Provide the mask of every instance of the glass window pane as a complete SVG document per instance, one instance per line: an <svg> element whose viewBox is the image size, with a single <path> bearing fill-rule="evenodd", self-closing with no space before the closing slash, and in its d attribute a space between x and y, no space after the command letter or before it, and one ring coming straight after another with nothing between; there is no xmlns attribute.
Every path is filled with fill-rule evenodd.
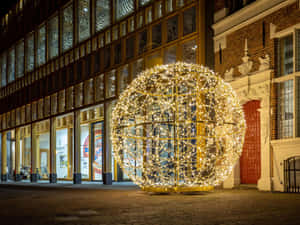
<svg viewBox="0 0 300 225"><path fill-rule="evenodd" d="M174 40L178 38L178 16L175 16L167 20L167 42L173 41Z"/></svg>
<svg viewBox="0 0 300 225"><path fill-rule="evenodd" d="M115 64L119 64L121 61L121 55L122 57L121 50L121 43L117 43L115 46L115 52L114 50L115 58Z"/></svg>
<svg viewBox="0 0 300 225"><path fill-rule="evenodd" d="M50 168L49 161L50 163L50 133L49 132L41 134L37 137L39 141L39 148L40 166L40 175L42 179L47 179L49 178ZM41 125L43 124L41 123L40 123Z"/></svg>
<svg viewBox="0 0 300 225"><path fill-rule="evenodd" d="M187 10L183 13L183 35L186 35L192 33L196 31L196 14L195 7L193 7Z"/></svg>
<svg viewBox="0 0 300 225"><path fill-rule="evenodd" d="M49 54L49 58L51 59L57 56L58 56L59 50L59 42L58 37L59 39L58 33L59 35L58 30L59 26L58 25L58 16L57 16L53 18L49 21L48 28L48 41L49 47L48 45Z"/></svg>
<svg viewBox="0 0 300 225"><path fill-rule="evenodd" d="M163 62L162 58L161 53L159 50L158 52L156 52L148 56L146 62L146 68L150 68L157 65L161 65Z"/></svg>
<svg viewBox="0 0 300 225"><path fill-rule="evenodd" d="M139 59L133 63L132 64L132 75L133 79L140 73L144 70L144 59L142 58L140 59Z"/></svg>
<svg viewBox="0 0 300 225"><path fill-rule="evenodd" d="M110 67L110 57L111 55L110 50L110 46L108 46L104 48L104 69L106 69Z"/></svg>
<svg viewBox="0 0 300 225"><path fill-rule="evenodd" d="M293 117L294 119L293 112L293 80L289 80L278 84L278 112L277 116L278 128L278 138L288 138L293 137Z"/></svg>
<svg viewBox="0 0 300 225"><path fill-rule="evenodd" d="M19 78L23 76L24 74L24 43L22 40L21 43L20 41L16 47L16 70L17 78Z"/></svg>
<svg viewBox="0 0 300 225"><path fill-rule="evenodd" d="M134 11L134 0L115 0L115 10L116 20L120 20L122 18L128 15Z"/></svg>
<svg viewBox="0 0 300 225"><path fill-rule="evenodd" d="M26 52L25 50L26 58L26 72L30 72L31 71L34 69L34 34L31 34L26 40Z"/></svg>
<svg viewBox="0 0 300 225"><path fill-rule="evenodd" d="M103 144L103 137L104 131L103 122L101 122L99 123L93 124L93 142L94 146L93 157L93 165L92 163L93 169L93 180L102 180L102 168Z"/></svg>
<svg viewBox="0 0 300 225"><path fill-rule="evenodd" d="M162 15L162 1L159 1L155 3L155 19L157 19L161 17Z"/></svg>
<svg viewBox="0 0 300 225"><path fill-rule="evenodd" d="M167 13L174 11L173 10L173 0L167 0L165 1L166 3L166 9Z"/></svg>
<svg viewBox="0 0 300 225"><path fill-rule="evenodd" d="M89 131L89 125L87 124L85 124L80 126L80 141L81 159L81 170L82 178L85 179L89 179L89 160L90 150Z"/></svg>
<svg viewBox="0 0 300 225"><path fill-rule="evenodd" d="M147 30L144 31L140 33L139 34L139 54L140 54L146 51L147 49Z"/></svg>
<svg viewBox="0 0 300 225"><path fill-rule="evenodd" d="M182 61L189 63L196 63L197 47L196 40L193 40L186 42L182 44Z"/></svg>
<svg viewBox="0 0 300 225"><path fill-rule="evenodd" d="M172 46L170 47L165 50L164 57L164 64L175 63L176 61L176 46Z"/></svg>
<svg viewBox="0 0 300 225"><path fill-rule="evenodd" d="M129 81L129 76L128 65L126 65L120 70L119 75L119 80L118 78L119 86L119 94L121 94L125 89L126 88Z"/></svg>
<svg viewBox="0 0 300 225"><path fill-rule="evenodd" d="M80 42L90 37L90 0L79 0L78 5L78 36L79 42Z"/></svg>
<svg viewBox="0 0 300 225"><path fill-rule="evenodd" d="M45 50L46 42L45 44L46 39L45 37L46 31L45 26L44 26L39 29L37 39L37 66L39 66L45 63L46 59L45 54Z"/></svg>
<svg viewBox="0 0 300 225"><path fill-rule="evenodd" d="M6 85L7 81L6 80L7 64L7 57L6 53L7 52L3 53L1 59L2 63L1 70L1 85L2 87Z"/></svg>
<svg viewBox="0 0 300 225"><path fill-rule="evenodd" d="M56 131L56 168L57 178L67 178L69 177L68 174L69 160L68 141L68 129L60 129ZM57 122L62 119L57 120Z"/></svg>
<svg viewBox="0 0 300 225"><path fill-rule="evenodd" d="M133 36L129 38L126 41L126 59L130 59L134 57L134 52L135 48L134 47L135 37Z"/></svg>
<svg viewBox="0 0 300 225"><path fill-rule="evenodd" d="M281 44L282 58L281 56L282 62L282 75L285 75L293 73L293 36L291 35L281 39Z"/></svg>
<svg viewBox="0 0 300 225"><path fill-rule="evenodd" d="M95 14L96 18L95 20L96 26L96 31L99 31L105 28L110 25L110 1L108 0L96 0L96 10Z"/></svg>
<svg viewBox="0 0 300 225"><path fill-rule="evenodd" d="M162 42L161 24L158 24L152 27L152 48L155 48L160 46Z"/></svg>
<svg viewBox="0 0 300 225"><path fill-rule="evenodd" d="M66 8L63 10L62 25L62 41L63 51L65 51L69 49L73 46L73 7L71 4L70 6Z"/></svg>
<svg viewBox="0 0 300 225"><path fill-rule="evenodd" d="M9 49L8 56L8 83L9 83L15 80L15 50L13 47L10 51Z"/></svg>
<svg viewBox="0 0 300 225"><path fill-rule="evenodd" d="M114 97L116 92L116 77L115 70L112 70L112 71L106 74L106 98Z"/></svg>

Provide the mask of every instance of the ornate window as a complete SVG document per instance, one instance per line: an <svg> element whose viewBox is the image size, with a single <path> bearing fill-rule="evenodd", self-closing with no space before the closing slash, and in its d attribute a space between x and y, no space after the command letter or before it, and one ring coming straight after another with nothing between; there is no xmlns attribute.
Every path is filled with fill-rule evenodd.
<svg viewBox="0 0 300 225"><path fill-rule="evenodd" d="M8 55L8 83L9 83L15 80L15 49L13 48L9 50Z"/></svg>
<svg viewBox="0 0 300 225"><path fill-rule="evenodd" d="M126 16L130 14L134 11L134 0L115 0L115 12L116 20L119 20Z"/></svg>
<svg viewBox="0 0 300 225"><path fill-rule="evenodd" d="M45 63L46 59L45 51L46 43L46 39L45 34L46 36L46 31L45 26L43 26L38 30L37 41L37 66L39 66Z"/></svg>
<svg viewBox="0 0 300 225"><path fill-rule="evenodd" d="M79 0L78 3L78 38L79 42L80 42L90 37L90 0Z"/></svg>
<svg viewBox="0 0 300 225"><path fill-rule="evenodd" d="M59 50L58 44L59 42L58 27L59 29L58 22L58 16L56 16L51 19L48 24L48 39L49 49L48 47L49 53L49 59L51 59L57 56L58 56Z"/></svg>
<svg viewBox="0 0 300 225"><path fill-rule="evenodd" d="M96 19L95 18L96 31L104 30L103 29L110 25L111 20L110 15L110 1L108 0L96 0L96 11L95 13Z"/></svg>
<svg viewBox="0 0 300 225"><path fill-rule="evenodd" d="M69 49L73 46L73 6L71 5L69 6L63 10L62 21L62 47L63 51L65 51Z"/></svg>
<svg viewBox="0 0 300 225"><path fill-rule="evenodd" d="M16 47L16 77L19 78L23 76L24 74L24 42L23 40L19 42Z"/></svg>

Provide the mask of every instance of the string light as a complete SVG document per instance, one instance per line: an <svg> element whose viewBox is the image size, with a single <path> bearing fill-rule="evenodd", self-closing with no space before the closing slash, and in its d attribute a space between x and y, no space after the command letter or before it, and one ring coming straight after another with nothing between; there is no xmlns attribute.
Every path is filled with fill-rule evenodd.
<svg viewBox="0 0 300 225"><path fill-rule="evenodd" d="M224 181L230 174L236 162L241 155L246 126L243 111L235 93L229 84L225 82L212 71L200 65L179 62L174 64L156 66L141 73L127 88L121 95L112 114L111 132L114 156L124 173L134 182L144 190L158 192L176 192L204 190L208 190Z"/></svg>

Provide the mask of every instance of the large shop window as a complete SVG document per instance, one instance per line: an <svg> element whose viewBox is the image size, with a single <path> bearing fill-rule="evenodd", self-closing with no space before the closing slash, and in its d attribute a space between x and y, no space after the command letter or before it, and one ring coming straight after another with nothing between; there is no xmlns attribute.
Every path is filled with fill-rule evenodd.
<svg viewBox="0 0 300 225"><path fill-rule="evenodd" d="M96 17L95 19L96 31L104 30L103 29L110 25L110 19L111 21L110 14L110 1L108 0L96 0L96 10L95 15Z"/></svg>
<svg viewBox="0 0 300 225"><path fill-rule="evenodd" d="M40 66L45 63L46 59L46 43L46 39L45 34L46 36L46 31L45 26L43 26L38 30L37 41L37 61L37 66Z"/></svg>
<svg viewBox="0 0 300 225"><path fill-rule="evenodd" d="M23 76L24 74L24 42L23 40L19 42L16 47L16 77L19 78Z"/></svg>
<svg viewBox="0 0 300 225"><path fill-rule="evenodd" d="M6 85L7 81L6 78L7 62L7 55L5 51L1 56L1 85L2 87Z"/></svg>
<svg viewBox="0 0 300 225"><path fill-rule="evenodd" d="M48 47L49 53L49 59L51 59L57 56L58 56L59 50L59 44L58 46L59 41L58 28L59 28L58 23L58 16L56 16L51 19L48 24L48 41L49 49Z"/></svg>
<svg viewBox="0 0 300 225"><path fill-rule="evenodd" d="M34 68L34 34L32 33L27 37L25 46L26 46L25 52L26 66L26 72L29 72L33 70Z"/></svg>
<svg viewBox="0 0 300 225"><path fill-rule="evenodd" d="M79 42L80 42L90 37L90 0L79 0L78 5L78 16L77 20L78 24L78 36Z"/></svg>
<svg viewBox="0 0 300 225"><path fill-rule="evenodd" d="M71 177L72 169L71 158L70 147L69 147L71 143L70 142L69 144L71 135L70 133L71 129L65 128L64 129L60 129L56 131L56 166L57 178L62 179L66 179Z"/></svg>
<svg viewBox="0 0 300 225"><path fill-rule="evenodd" d="M119 20L126 16L130 14L134 11L134 0L115 0L115 12L116 20Z"/></svg>
<svg viewBox="0 0 300 225"><path fill-rule="evenodd" d="M69 6L63 10L62 23L62 43L63 51L65 51L69 49L73 46L73 6L71 5Z"/></svg>
<svg viewBox="0 0 300 225"><path fill-rule="evenodd" d="M277 118L278 128L278 137L279 139L284 138L289 138L293 137L293 119L294 117L293 112L294 108L293 99L294 95L293 94L293 80L289 80L278 84L277 88L278 102Z"/></svg>

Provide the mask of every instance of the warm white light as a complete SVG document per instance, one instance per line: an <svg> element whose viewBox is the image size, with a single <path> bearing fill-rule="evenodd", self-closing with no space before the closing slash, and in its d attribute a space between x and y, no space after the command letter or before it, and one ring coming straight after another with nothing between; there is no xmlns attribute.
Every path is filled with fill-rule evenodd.
<svg viewBox="0 0 300 225"><path fill-rule="evenodd" d="M141 73L128 87L121 95L112 115L112 140L115 159L131 179L145 190L154 191L177 191L200 190L217 185L225 179L231 172L242 151L245 129L245 123L243 111L236 95L229 84L225 82L212 71L202 66L178 62L180 63L157 66Z"/></svg>

